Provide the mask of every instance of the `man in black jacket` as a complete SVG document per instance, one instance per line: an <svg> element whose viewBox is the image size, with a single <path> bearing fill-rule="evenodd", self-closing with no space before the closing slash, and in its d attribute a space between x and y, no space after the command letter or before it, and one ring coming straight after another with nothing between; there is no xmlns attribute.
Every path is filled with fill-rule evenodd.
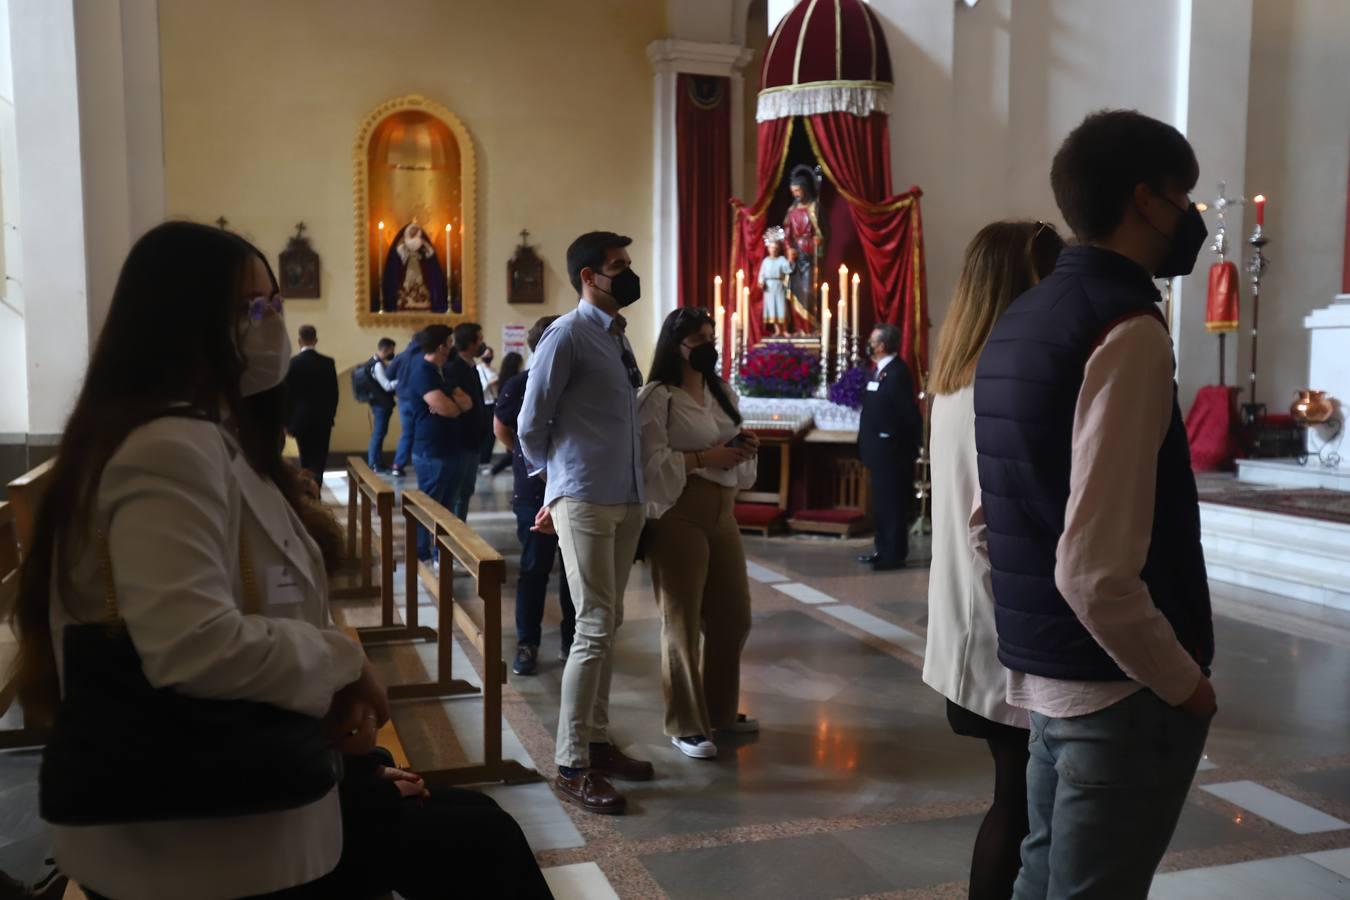
<svg viewBox="0 0 1350 900"><path fill-rule="evenodd" d="M860 561L880 571L903 568L908 553L908 528L912 517L914 466L922 436L922 420L915 399L912 380L905 362L898 358L901 336L899 329L890 323L876 325L869 339L868 348L876 368L864 394L858 437L859 454L871 475L871 493L875 524L875 552L858 557Z"/></svg>
<svg viewBox="0 0 1350 900"><path fill-rule="evenodd" d="M317 352L317 331L312 325L302 325L298 333L299 351L291 360L286 380L285 424L287 432L295 438L299 448L300 466L321 482L338 404L338 383L334 360Z"/></svg>

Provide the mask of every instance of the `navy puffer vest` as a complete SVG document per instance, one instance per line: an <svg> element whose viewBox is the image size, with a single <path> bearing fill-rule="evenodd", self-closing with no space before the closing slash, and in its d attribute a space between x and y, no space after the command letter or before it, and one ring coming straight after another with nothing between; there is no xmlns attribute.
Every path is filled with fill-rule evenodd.
<svg viewBox="0 0 1350 900"><path fill-rule="evenodd" d="M1064 250L1052 275L1014 301L995 327L978 363L975 385L976 435L982 502L987 524L1001 663L1011 670L1064 680L1100 681L1123 680L1126 676L1082 626L1055 585L1056 548L1064 528L1070 485L1071 447L1075 410L1088 358L1114 325L1141 315L1157 317L1158 292L1145 271L1127 258L1099 248L1080 246ZM1152 541L1142 575L1154 602L1171 624L1183 645L1206 671L1213 657L1213 636L1208 585L1201 544L1198 502L1187 438L1174 390L1172 423L1159 452Z"/></svg>

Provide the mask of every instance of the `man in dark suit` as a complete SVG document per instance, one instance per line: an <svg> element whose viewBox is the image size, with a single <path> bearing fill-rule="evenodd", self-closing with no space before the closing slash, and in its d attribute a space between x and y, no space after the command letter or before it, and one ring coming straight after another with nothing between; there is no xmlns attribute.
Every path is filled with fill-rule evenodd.
<svg viewBox="0 0 1350 900"><path fill-rule="evenodd" d="M338 383L334 360L317 352L317 331L312 325L302 325L298 333L299 351L291 360L286 380L286 398L285 419L287 432L295 438L299 448L300 466L321 482L338 404Z"/></svg>
<svg viewBox="0 0 1350 900"><path fill-rule="evenodd" d="M858 557L860 561L880 571L903 568L908 553L908 529L913 513L915 461L922 438L922 420L915 398L912 380L905 362L898 358L901 334L895 325L882 323L876 326L869 338L868 349L876 368L864 394L858 436L859 454L870 473L872 504L875 522L875 552Z"/></svg>

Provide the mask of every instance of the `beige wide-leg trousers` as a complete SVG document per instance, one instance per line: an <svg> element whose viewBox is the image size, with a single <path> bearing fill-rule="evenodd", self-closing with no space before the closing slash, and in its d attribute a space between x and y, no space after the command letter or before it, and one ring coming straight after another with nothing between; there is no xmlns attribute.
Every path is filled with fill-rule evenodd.
<svg viewBox="0 0 1350 900"><path fill-rule="evenodd" d="M745 555L733 513L736 490L692 475L675 506L654 522L649 556L655 592L662 612L662 678L666 703L665 732L668 736L712 735L713 730L733 724L738 712L740 656L750 629L750 600Z"/></svg>
<svg viewBox="0 0 1350 900"><path fill-rule="evenodd" d="M550 507L576 612L575 637L563 672L559 721L555 749L555 761L558 765L581 768L589 765L589 743L607 741L610 685L613 667L614 637L623 620L623 598L643 524L643 508L638 504L600 505L563 497Z"/></svg>

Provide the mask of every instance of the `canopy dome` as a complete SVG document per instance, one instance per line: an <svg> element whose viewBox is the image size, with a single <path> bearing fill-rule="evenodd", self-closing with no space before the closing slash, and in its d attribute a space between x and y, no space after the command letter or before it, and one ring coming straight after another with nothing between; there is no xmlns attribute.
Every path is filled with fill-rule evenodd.
<svg viewBox="0 0 1350 900"><path fill-rule="evenodd" d="M876 111L885 112L893 80L889 53L881 25L863 0L801 0L781 21L770 40L762 68L757 120L761 122L789 116L844 112L864 117Z"/></svg>

